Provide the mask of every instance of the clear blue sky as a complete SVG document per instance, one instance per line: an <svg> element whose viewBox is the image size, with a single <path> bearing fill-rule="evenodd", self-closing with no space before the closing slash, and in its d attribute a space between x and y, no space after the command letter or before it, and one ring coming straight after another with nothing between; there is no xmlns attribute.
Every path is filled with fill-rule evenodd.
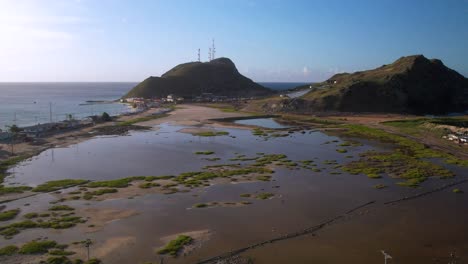
<svg viewBox="0 0 468 264"><path fill-rule="evenodd" d="M468 77L468 0L344 0L340 1L220 0L168 0L164 1L150 0L41 0L0 0L0 81L139 81L150 75L158 76L177 64L197 59L197 49L201 48L202 60L206 60L212 37L216 40L217 56L230 57L242 73L256 81L321 81L337 72L363 70L387 64L404 55L422 54L430 58L439 58L448 66Z"/></svg>

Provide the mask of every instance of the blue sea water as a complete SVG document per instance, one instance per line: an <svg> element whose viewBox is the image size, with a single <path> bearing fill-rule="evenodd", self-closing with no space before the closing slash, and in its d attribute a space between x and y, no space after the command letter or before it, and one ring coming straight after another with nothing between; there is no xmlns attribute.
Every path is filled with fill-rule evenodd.
<svg viewBox="0 0 468 264"><path fill-rule="evenodd" d="M15 123L19 126L24 126L33 125L39 123L46 123L50 121L50 104L52 111L52 121L58 121L66 119L67 115L70 114L75 118L80 119L88 116L105 112L114 115L122 113L130 110L127 105L118 103L87 103L87 101L108 101L117 100L132 88L137 83L104 83L0 83L0 129L5 129L5 127Z"/></svg>
<svg viewBox="0 0 468 264"><path fill-rule="evenodd" d="M138 83L103 82L93 83L79 82L69 83L0 83L0 129L4 129L8 126L15 124L19 126L24 126L33 125L39 123L46 123L50 121L50 103L52 111L52 121L56 121L65 120L69 114L78 119L105 112L114 115L130 111L128 105L122 104L116 102L110 103L89 103L86 101L111 101L119 99L133 87ZM270 83L259 83L274 90L284 90L296 87L305 83Z"/></svg>

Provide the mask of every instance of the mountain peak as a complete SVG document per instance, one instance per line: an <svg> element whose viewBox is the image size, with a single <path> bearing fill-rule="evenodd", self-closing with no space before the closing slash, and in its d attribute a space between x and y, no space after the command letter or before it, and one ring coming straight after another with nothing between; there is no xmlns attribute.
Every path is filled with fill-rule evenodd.
<svg viewBox="0 0 468 264"><path fill-rule="evenodd" d="M180 64L171 69L159 77L152 77L148 78L136 86L128 93L123 97L143 97L147 98L158 97L164 97L171 93L181 97L192 98L200 95L203 93L211 93L215 95L238 97L244 97L261 96L271 94L271 90L260 85L247 78L239 73L234 63L228 58L221 57L207 62L191 62Z"/></svg>
<svg viewBox="0 0 468 264"><path fill-rule="evenodd" d="M412 55L399 58L394 62L375 69L347 74L335 75L321 85L321 89L309 92L303 98L310 101L314 108L321 110L327 110L357 112L393 112L426 113L437 114L451 112L465 112L468 108L468 80L457 72L448 68L438 59L428 59L422 55Z"/></svg>

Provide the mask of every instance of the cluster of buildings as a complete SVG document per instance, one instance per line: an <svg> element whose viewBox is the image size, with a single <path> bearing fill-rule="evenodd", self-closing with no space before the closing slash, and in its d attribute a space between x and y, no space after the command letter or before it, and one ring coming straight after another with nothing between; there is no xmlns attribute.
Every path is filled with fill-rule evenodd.
<svg viewBox="0 0 468 264"><path fill-rule="evenodd" d="M21 127L19 132L14 134L8 131L0 131L0 141L10 141L14 136L18 139L36 138L45 136L61 132L64 132L93 125L95 121L91 118L87 118L82 120L77 120L71 119L58 122L48 123L33 125L31 126Z"/></svg>
<svg viewBox="0 0 468 264"><path fill-rule="evenodd" d="M443 136L443 138L458 144L468 144L468 133L452 133L445 136Z"/></svg>
<svg viewBox="0 0 468 264"><path fill-rule="evenodd" d="M166 97L158 98L147 99L138 97L122 99L120 101L123 103L127 103L132 104L134 108L148 108L159 107L163 103L175 103L184 101L184 97L176 97L175 95L171 94Z"/></svg>

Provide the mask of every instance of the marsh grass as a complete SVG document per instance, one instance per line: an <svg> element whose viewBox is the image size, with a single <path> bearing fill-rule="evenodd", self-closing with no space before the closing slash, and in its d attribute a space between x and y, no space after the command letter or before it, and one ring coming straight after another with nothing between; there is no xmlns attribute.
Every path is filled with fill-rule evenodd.
<svg viewBox="0 0 468 264"><path fill-rule="evenodd" d="M57 246L57 242L49 240L45 240L43 241L32 241L25 244L20 248L18 252L21 254L43 254L47 253L49 249L51 249Z"/></svg>
<svg viewBox="0 0 468 264"><path fill-rule="evenodd" d="M274 195L273 193L263 192L265 193L260 193L255 196L258 199L264 200L272 198Z"/></svg>
<svg viewBox="0 0 468 264"><path fill-rule="evenodd" d="M378 189L382 189L388 187L386 185L382 184L376 184L378 185L374 185L374 188Z"/></svg>
<svg viewBox="0 0 468 264"><path fill-rule="evenodd" d="M198 151L194 153L197 155L211 155L215 153L214 151Z"/></svg>
<svg viewBox="0 0 468 264"><path fill-rule="evenodd" d="M221 136L225 136L229 135L229 132L223 131L204 131L206 132L201 132L193 133L194 136L209 137Z"/></svg>
<svg viewBox="0 0 468 264"><path fill-rule="evenodd" d="M47 210L52 211L71 211L75 210L74 208L67 205L56 205L51 207Z"/></svg>
<svg viewBox="0 0 468 264"><path fill-rule="evenodd" d="M37 192L49 192L56 191L61 189L70 187L84 184L90 181L85 180L73 179L72 179L65 179L63 180L49 181L45 183L39 185L33 189L32 190L32 191Z"/></svg>
<svg viewBox="0 0 468 264"><path fill-rule="evenodd" d="M177 256L178 252L186 245L192 243L193 239L192 237L184 235L179 235L176 239L171 241L163 248L159 250L158 249L158 254L169 254L173 256Z"/></svg>
<svg viewBox="0 0 468 264"><path fill-rule="evenodd" d="M19 249L17 246L13 245L7 245L9 246L5 246L1 248L0 249L0 256L9 256L13 255L17 253Z"/></svg>
<svg viewBox="0 0 468 264"><path fill-rule="evenodd" d="M18 209L11 209L13 210L9 210L0 212L0 221L6 221L14 219L20 212L20 210Z"/></svg>

